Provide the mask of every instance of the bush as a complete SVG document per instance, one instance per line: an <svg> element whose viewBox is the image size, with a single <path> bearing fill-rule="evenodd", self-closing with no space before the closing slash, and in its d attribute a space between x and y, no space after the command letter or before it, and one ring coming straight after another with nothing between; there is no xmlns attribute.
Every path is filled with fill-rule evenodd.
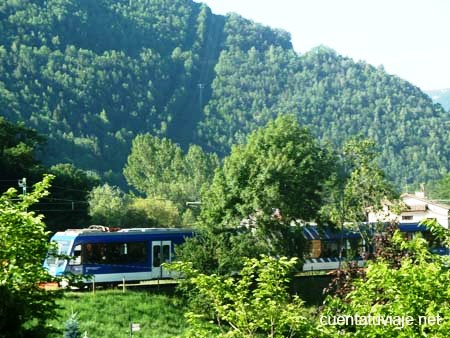
<svg viewBox="0 0 450 338"><path fill-rule="evenodd" d="M278 259L263 255L260 259L246 259L243 268L236 277L222 277L214 274L206 275L197 272L190 263L177 262L171 265L171 269L181 271L195 289L211 307L214 321L220 330L219 336L236 337L251 337L259 334L270 337L312 336L317 333L312 324L305 316L305 310L302 300L296 296L290 296L288 290L289 274L297 263L295 258L289 259L282 257ZM204 312L190 312L186 315L197 332L196 336L203 336L198 332L202 332L207 336L206 332L212 330L205 325L206 320L212 319Z"/></svg>
<svg viewBox="0 0 450 338"><path fill-rule="evenodd" d="M401 249L414 254L401 258L397 269L393 267L391 262L382 257L368 264L365 280L359 279L354 281L352 290L343 299L336 297L327 297L321 319L339 316L347 316L353 318L357 316L362 320L369 318L389 320L384 324L369 323L365 325L353 323L342 325L333 325L325 328L346 337L420 337L427 336L436 338L447 337L450 330L450 272L448 268L448 259L429 253L427 242L423 238L418 237L410 241L405 241L400 232L396 231L393 237L393 242ZM422 321L425 318L434 318L435 323Z"/></svg>

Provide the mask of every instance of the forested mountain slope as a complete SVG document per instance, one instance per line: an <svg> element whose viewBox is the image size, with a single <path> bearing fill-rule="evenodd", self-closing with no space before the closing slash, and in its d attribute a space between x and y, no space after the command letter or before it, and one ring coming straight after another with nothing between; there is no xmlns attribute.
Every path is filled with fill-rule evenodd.
<svg viewBox="0 0 450 338"><path fill-rule="evenodd" d="M300 122L311 127L318 137L338 145L347 137L359 133L373 138L379 143L384 168L399 185L404 179L418 182L439 177L450 169L450 135L446 131L448 114L417 88L402 80L364 63L357 63L322 47L300 56L293 51L288 33L259 25L236 15L223 16L213 15L207 6L187 0L46 0L8 0L0 3L0 114L13 121L22 121L49 137L44 159L47 163L72 162L83 169L93 169L115 183L121 181L123 167L134 137L139 133L149 132L159 136L167 136L185 148L192 142L223 155L227 154L232 143L242 141L249 132L279 114L296 114Z"/></svg>

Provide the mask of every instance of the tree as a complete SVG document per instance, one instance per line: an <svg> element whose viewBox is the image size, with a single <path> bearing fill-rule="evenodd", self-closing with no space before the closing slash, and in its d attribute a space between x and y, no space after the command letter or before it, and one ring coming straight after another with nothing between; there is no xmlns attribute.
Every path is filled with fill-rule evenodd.
<svg viewBox="0 0 450 338"><path fill-rule="evenodd" d="M428 193L431 198L438 200L442 200L446 202L450 202L450 173L449 173L445 176L444 176L439 180L431 183L430 188Z"/></svg>
<svg viewBox="0 0 450 338"><path fill-rule="evenodd" d="M175 198L177 194L174 183L178 182L178 176L181 172L183 167L182 158L182 150L166 138L160 139L149 134L139 135L133 140L131 152L124 170L124 174L128 183L139 191L150 197L157 196L162 196L168 198Z"/></svg>
<svg viewBox="0 0 450 338"><path fill-rule="evenodd" d="M301 257L304 249L304 240L300 227L291 226L292 222L313 220L322 203L322 185L330 172L330 157L306 129L301 127L292 116L282 116L250 135L246 144L234 146L230 155L224 161L223 167L217 170L212 183L202 196L202 208L200 218L201 234L203 238L198 240L198 245L206 241L210 250L203 273L215 267L215 272L228 273L242 267L243 257L258 257L261 253L269 254ZM181 248L179 256L191 259L196 255ZM197 257L202 260L204 248L199 248L198 252L203 252ZM191 240L188 245L194 245L197 240Z"/></svg>
<svg viewBox="0 0 450 338"><path fill-rule="evenodd" d="M55 176L50 192L50 196L45 198L42 203L36 206L46 215L47 225L51 231L62 231L71 227L82 227L89 223L88 204L88 199L89 193L95 186L99 184L99 177L91 172L84 171L71 164L66 163L64 164L57 164L50 167L49 172Z"/></svg>
<svg viewBox="0 0 450 338"><path fill-rule="evenodd" d="M307 129L300 126L294 117L288 115L279 117L273 121L269 122L267 126L256 131L249 136L246 144L234 146L230 155L224 161L224 165L216 174L211 186L202 197L202 220L210 226L235 227L243 220L252 216L265 215L272 215L277 208L280 212L283 221L287 226L292 221L300 220L307 221L313 220L321 206L322 200L322 185L331 173L331 158L325 149L320 146Z"/></svg>
<svg viewBox="0 0 450 338"><path fill-rule="evenodd" d="M36 153L44 143L44 138L33 130L25 127L23 123L15 124L8 122L4 117L0 116L0 176L4 182L8 180L15 181L20 178L25 177L29 179L35 178L40 174L42 167L36 157ZM7 190L1 187L0 191ZM9 187L9 182L7 186Z"/></svg>
<svg viewBox="0 0 450 338"><path fill-rule="evenodd" d="M11 188L0 197L0 250L0 293L4 296L0 305L0 313L5 314L8 321L0 320L0 337L21 337L25 336L36 337L44 337L48 332L46 320L55 317L55 293L46 291L38 285L50 281L51 277L44 268L42 264L51 246L48 239L49 234L42 220L42 215L36 215L33 211L26 211L41 198L47 196L52 176L45 176L42 181L34 185L33 191L26 195L18 195L15 189Z"/></svg>
<svg viewBox="0 0 450 338"><path fill-rule="evenodd" d="M384 173L379 167L376 162L378 154L375 149L375 142L367 139L360 140L353 138L344 145L344 156L349 166L349 177L345 183L344 192L344 206L346 221L355 222L363 222L368 220L368 214L370 210L377 211L382 208L382 202L397 196L391 184L387 180Z"/></svg>
<svg viewBox="0 0 450 338"><path fill-rule="evenodd" d="M135 198L130 201L127 207L126 220L127 220L125 226L130 227L179 227L182 223L179 211L174 203L168 200L159 198Z"/></svg>
<svg viewBox="0 0 450 338"><path fill-rule="evenodd" d="M368 214L370 211L375 212L382 210L383 206L383 202L390 201L395 205L397 198L397 194L392 186L385 177L384 173L379 167L376 162L378 154L375 148L375 144L372 140L356 138L351 138L343 147L342 154L336 154L335 169L335 173L326 185L326 202L322 207L320 214L321 221L333 224L335 226L341 228L347 223L346 227L349 227L356 231L359 231L368 245L374 245L373 229L367 226L361 227L361 223L368 221Z"/></svg>
<svg viewBox="0 0 450 338"><path fill-rule="evenodd" d="M117 187L110 186L109 184L103 184L105 185L95 187L89 194L89 215L91 216L92 222L107 226L117 227L125 224L125 217L127 210L127 199L124 193Z"/></svg>
<svg viewBox="0 0 450 338"><path fill-rule="evenodd" d="M78 321L76 317L76 314L72 313L70 317L66 322L64 334L63 338L80 338L81 334L80 330L79 329L79 325Z"/></svg>
<svg viewBox="0 0 450 338"><path fill-rule="evenodd" d="M214 170L218 165L218 157L214 154L209 155L204 153L200 147L194 145L190 146L186 155L183 152L180 147L169 140L165 138L161 139L146 133L145 135L139 135L134 139L131 151L126 165L124 169L124 174L129 184L148 197L160 197L168 199L176 203L180 209L184 209L187 201L198 201L200 197L200 192L203 185L208 183L212 178Z"/></svg>
<svg viewBox="0 0 450 338"><path fill-rule="evenodd" d="M177 206L169 200L157 197L151 198L140 198L133 196L124 194L118 187L113 187L105 183L104 185L95 187L89 194L89 214L93 223L113 227L121 227L125 228L134 227L176 227L182 225L182 221Z"/></svg>

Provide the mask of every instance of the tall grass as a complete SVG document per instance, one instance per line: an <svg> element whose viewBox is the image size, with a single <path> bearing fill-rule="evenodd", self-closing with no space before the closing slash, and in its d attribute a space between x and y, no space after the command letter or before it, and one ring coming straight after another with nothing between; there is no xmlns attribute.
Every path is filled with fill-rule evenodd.
<svg viewBox="0 0 450 338"><path fill-rule="evenodd" d="M183 314L182 306L177 298L170 296L140 291L127 291L109 290L107 291L98 291L94 294L90 292L66 292L60 301L59 320L50 322L54 327L60 330L61 334L52 336L61 338L65 323L72 313L76 313L79 324L80 330L83 334L86 330L89 338L120 338L129 337L130 327L130 322L140 324L140 331L134 332L133 337L157 338L182 336L187 328L187 324Z"/></svg>

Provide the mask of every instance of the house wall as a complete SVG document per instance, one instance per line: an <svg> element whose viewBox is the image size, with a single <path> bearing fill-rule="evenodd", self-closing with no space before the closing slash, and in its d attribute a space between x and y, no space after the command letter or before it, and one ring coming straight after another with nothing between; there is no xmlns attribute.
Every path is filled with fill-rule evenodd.
<svg viewBox="0 0 450 338"><path fill-rule="evenodd" d="M435 219L444 227L448 229L449 227L449 208L424 200L421 198L416 198L413 196L403 196L403 202L413 210L406 211L399 215L397 215L389 211L387 206L384 207L382 212L376 213L370 212L368 221L371 222L384 221L382 222L397 221L403 223L417 223L426 219Z"/></svg>

